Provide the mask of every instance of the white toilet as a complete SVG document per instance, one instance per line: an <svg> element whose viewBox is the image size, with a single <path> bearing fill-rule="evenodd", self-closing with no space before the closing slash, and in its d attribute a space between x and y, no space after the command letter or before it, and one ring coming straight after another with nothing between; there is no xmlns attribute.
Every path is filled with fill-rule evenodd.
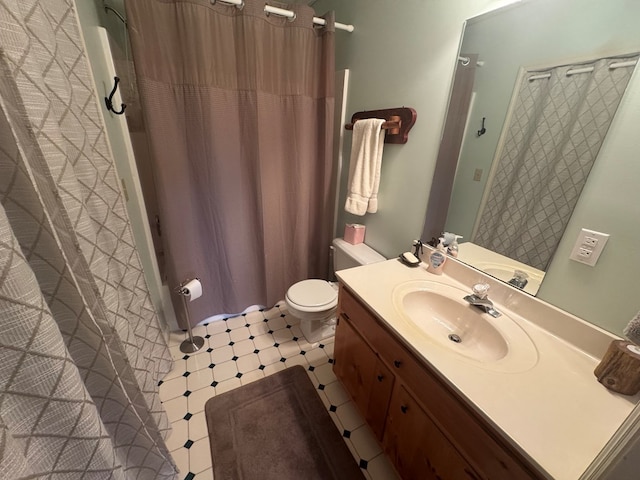
<svg viewBox="0 0 640 480"><path fill-rule="evenodd" d="M307 341L314 343L335 334L336 311L338 300L338 291L337 286L327 281L319 279L308 279L296 283L289 288L285 297L285 302L290 313L300 319L300 327ZM333 267L335 271L387 260L364 243L354 245L350 244L341 238L337 238L332 241L333 253Z"/></svg>

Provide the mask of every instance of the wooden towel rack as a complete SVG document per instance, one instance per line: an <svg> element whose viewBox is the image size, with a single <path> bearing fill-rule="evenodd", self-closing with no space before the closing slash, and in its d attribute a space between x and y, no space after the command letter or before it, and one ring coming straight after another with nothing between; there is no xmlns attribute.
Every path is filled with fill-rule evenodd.
<svg viewBox="0 0 640 480"><path fill-rule="evenodd" d="M384 142L392 144L405 144L408 140L408 133L415 123L417 117L417 113L414 109L407 107L400 107L378 110L357 112L352 115L351 123L345 125L345 130L353 130L353 126L358 120L372 118L386 119L381 128L386 130Z"/></svg>

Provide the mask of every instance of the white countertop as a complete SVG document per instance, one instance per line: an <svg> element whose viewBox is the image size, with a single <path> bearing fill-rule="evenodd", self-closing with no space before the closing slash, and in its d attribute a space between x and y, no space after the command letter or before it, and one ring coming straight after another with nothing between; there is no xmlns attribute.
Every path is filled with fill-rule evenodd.
<svg viewBox="0 0 640 480"><path fill-rule="evenodd" d="M582 340L576 337L588 337L589 346L603 354L609 342L617 338L516 289L489 281L493 285L490 295L496 307L520 326L534 343L538 353L538 362L528 370L515 373L494 372L490 366L462 356L423 335L417 335L393 305L392 290L399 284L414 280L426 280L442 282L470 292L472 283L482 280L474 270L457 262L447 261L444 275L438 276L426 272L424 263L416 268L408 268L395 259L336 272L339 279L420 356L443 375L479 412L505 434L508 439L552 478L560 480L576 480L583 473L635 406L640 396L629 397L611 392L599 383L593 373L600 359L577 347ZM559 325L552 333L549 326L552 322Z"/></svg>

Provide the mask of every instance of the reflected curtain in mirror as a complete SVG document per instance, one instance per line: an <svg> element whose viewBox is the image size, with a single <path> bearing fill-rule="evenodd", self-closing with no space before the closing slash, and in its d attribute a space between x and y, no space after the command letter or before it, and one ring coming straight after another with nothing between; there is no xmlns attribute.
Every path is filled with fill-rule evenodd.
<svg viewBox="0 0 640 480"><path fill-rule="evenodd" d="M313 28L313 9L305 5L290 5L297 15L294 20L264 13L264 1L246 0L242 9L222 2L196 1L139 0L125 3L136 72L151 145L169 287L173 288L184 279L198 277L203 282L204 296L189 305L192 324L216 314L240 312L254 304L270 306L281 300L290 285L305 278L326 277L333 220L333 200L329 190L333 177L334 41L333 13L327 16L327 27ZM180 298L173 297L177 313L183 313Z"/></svg>
<svg viewBox="0 0 640 480"><path fill-rule="evenodd" d="M542 270L546 269L561 238L617 109L634 67L609 68L611 64L638 59L635 55L631 57L604 58L589 62L524 72L517 93L512 100L511 111L503 133L503 144L500 148L474 229L473 242L501 254Z"/></svg>

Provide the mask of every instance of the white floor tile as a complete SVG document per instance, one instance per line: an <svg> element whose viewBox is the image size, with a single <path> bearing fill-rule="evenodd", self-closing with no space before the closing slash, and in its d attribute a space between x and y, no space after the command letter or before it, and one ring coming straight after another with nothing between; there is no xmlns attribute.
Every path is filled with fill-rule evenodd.
<svg viewBox="0 0 640 480"><path fill-rule="evenodd" d="M268 328L274 332L278 330L282 329L286 327L287 323L283 317L282 316L278 316L276 317L271 319L267 322Z"/></svg>
<svg viewBox="0 0 640 480"><path fill-rule="evenodd" d="M249 328L250 334L256 337L260 336L261 335L267 334L267 333L269 329L266 323L267 322L262 321L262 322L251 324Z"/></svg>
<svg viewBox="0 0 640 480"><path fill-rule="evenodd" d="M159 388L159 393L160 399L164 402L183 395L183 394L187 388L187 382L185 377L181 376L176 377L168 380L163 380L163 382Z"/></svg>
<svg viewBox="0 0 640 480"><path fill-rule="evenodd" d="M188 424L188 438L194 442L203 438L208 437L208 433L204 410L193 415L188 422L184 421L183 422Z"/></svg>
<svg viewBox="0 0 640 480"><path fill-rule="evenodd" d="M208 438L204 438L195 442L189 449L189 470L194 473L196 473L212 468L211 456L210 451L210 447Z"/></svg>
<svg viewBox="0 0 640 480"><path fill-rule="evenodd" d="M242 385L245 385L254 381L264 378L265 374L263 370L254 370L242 375L240 379Z"/></svg>
<svg viewBox="0 0 640 480"><path fill-rule="evenodd" d="M179 343L175 345L171 345L169 348L170 353L173 360L178 360L184 356L184 355L185 354L180 351L180 346L181 340Z"/></svg>
<svg viewBox="0 0 640 480"><path fill-rule="evenodd" d="M240 342L240 341L248 339L251 334L249 328L245 327L246 326L242 326L238 328L233 330L229 333L230 339L231 341L236 342Z"/></svg>
<svg viewBox="0 0 640 480"><path fill-rule="evenodd" d="M260 360L256 354L250 353L250 354L239 357L236 363L237 368L239 372L245 375L253 371L260 371L256 369L260 366Z"/></svg>
<svg viewBox="0 0 640 480"><path fill-rule="evenodd" d="M232 378L221 382L215 387L216 395L222 394L233 389L240 387L242 385L239 378L234 377Z"/></svg>
<svg viewBox="0 0 640 480"><path fill-rule="evenodd" d="M170 423L172 423L182 418L186 414L187 410L187 397L181 396L162 403L165 409Z"/></svg>
<svg viewBox="0 0 640 480"><path fill-rule="evenodd" d="M226 322L222 320L215 320L217 321L210 322L207 326L207 330L208 334L213 335L224 332L228 327L227 326Z"/></svg>
<svg viewBox="0 0 640 480"><path fill-rule="evenodd" d="M186 360L180 359L174 359L173 369L165 375L162 379L163 381L167 381L181 376L186 370ZM181 353L182 356L186 355Z"/></svg>
<svg viewBox="0 0 640 480"><path fill-rule="evenodd" d="M180 479L185 477L189 471L189 451L185 448L180 448L171 452L171 454L181 475Z"/></svg>
<svg viewBox="0 0 640 480"><path fill-rule="evenodd" d="M211 362L209 353L207 351L207 347L205 346L198 351L190 354L186 361L186 367L187 371L192 372L203 369L208 367Z"/></svg>
<svg viewBox="0 0 640 480"><path fill-rule="evenodd" d="M286 359L285 364L287 368L289 368L296 365L300 365L304 367L304 368L308 368L309 364L306 359L303 355L296 355L294 356Z"/></svg>
<svg viewBox="0 0 640 480"><path fill-rule="evenodd" d="M264 318L269 319L275 318L280 316L283 312L277 305L273 308L268 310L263 311L264 317Z"/></svg>
<svg viewBox="0 0 640 480"><path fill-rule="evenodd" d="M208 469L203 471L196 474L193 480L214 480L213 473L212 469Z"/></svg>
<svg viewBox="0 0 640 480"><path fill-rule="evenodd" d="M215 348L223 346L228 345L231 340L230 339L229 333L225 332L221 332L223 333L218 333L213 335L208 339L208 343L210 347Z"/></svg>
<svg viewBox="0 0 640 480"><path fill-rule="evenodd" d="M305 356L307 360L310 364L315 366L325 364L327 363L329 359L323 349L319 348L315 348L306 352Z"/></svg>
<svg viewBox="0 0 640 480"><path fill-rule="evenodd" d="M208 334L207 327L204 325L198 325L194 327L192 327L192 333L193 337L199 336L203 337Z"/></svg>
<svg viewBox="0 0 640 480"><path fill-rule="evenodd" d="M325 344L324 350L326 354L327 354L329 358L333 358L334 354L334 342L330 342L330 343Z"/></svg>
<svg viewBox="0 0 640 480"><path fill-rule="evenodd" d="M381 448L368 425L364 425L351 432L350 438L360 458L369 461L374 458L382 452Z"/></svg>
<svg viewBox="0 0 640 480"><path fill-rule="evenodd" d="M367 471L373 480L400 480L400 478L395 471L395 470L388 459L383 453L368 462Z"/></svg>
<svg viewBox="0 0 640 480"><path fill-rule="evenodd" d="M299 355L301 350L297 342L290 340L279 344L278 348L280 352L283 357L287 358L291 357L295 355Z"/></svg>
<svg viewBox="0 0 640 480"><path fill-rule="evenodd" d="M252 340L249 340L247 336L246 339L241 341L235 342L233 346L232 345L233 353L237 356L242 356L251 353L255 350L255 346Z"/></svg>
<svg viewBox="0 0 640 480"><path fill-rule="evenodd" d="M191 392L188 398L188 413L195 414L204 410L204 406L207 400L212 397L216 395L216 389L210 386L205 388Z"/></svg>
<svg viewBox="0 0 640 480"><path fill-rule="evenodd" d="M245 316L246 323L250 324L250 325L258 323L263 322L264 318L263 313L259 311L255 311L253 312L247 313L246 318Z"/></svg>
<svg viewBox="0 0 640 480"><path fill-rule="evenodd" d="M213 381L213 376L212 369L206 367L205 369L190 373L186 380L187 385L187 389L193 392L197 390L201 389L205 387L209 387Z"/></svg>
<svg viewBox="0 0 640 480"><path fill-rule="evenodd" d="M285 364L281 362L277 362L277 363L272 364L265 367L263 371L265 376L267 376L276 373L285 369L286 368Z"/></svg>
<svg viewBox="0 0 640 480"><path fill-rule="evenodd" d="M272 346L272 347L261 349L258 354L261 364L266 366L274 363L279 362L282 357L281 353L277 348Z"/></svg>
<svg viewBox="0 0 640 480"><path fill-rule="evenodd" d="M227 328L234 330L243 327L247 324L246 317L241 315L242 316L239 316L233 317L227 320Z"/></svg>
<svg viewBox="0 0 640 480"><path fill-rule="evenodd" d="M343 426L347 430L352 431L361 426L365 424L364 420L352 402L348 402L338 407L336 412Z"/></svg>
<svg viewBox="0 0 640 480"><path fill-rule="evenodd" d="M269 334L263 334L254 337L253 342L256 349L265 349L272 346L275 343L273 337Z"/></svg>
<svg viewBox="0 0 640 480"><path fill-rule="evenodd" d="M216 366L213 370L214 381L220 382L224 381L236 376L238 373L236 362L232 360L229 360L220 364L216 364Z"/></svg>
<svg viewBox="0 0 640 480"><path fill-rule="evenodd" d="M234 356L234 351L232 346L225 345L220 347L214 348L212 352L210 352L210 358L211 362L217 365L229 360Z"/></svg>
<svg viewBox="0 0 640 480"><path fill-rule="evenodd" d="M333 364L325 363L317 367L314 364L314 368L313 372L321 384L327 385L336 381L337 379L333 371Z"/></svg>
<svg viewBox="0 0 640 480"><path fill-rule="evenodd" d="M340 382L336 381L328 384L325 388L324 393L326 394L332 405L337 406L335 407L342 405L350 400L349 394L345 390Z"/></svg>
<svg viewBox="0 0 640 480"><path fill-rule="evenodd" d="M186 420L181 419L171 423L172 429L166 442L167 448L171 451L175 450L178 448L182 448L185 442L189 439L188 424Z"/></svg>
<svg viewBox="0 0 640 480"><path fill-rule="evenodd" d="M285 343L286 342L290 342L293 338L294 336L292 332L291 333L291 328L281 328L283 329L276 330L272 335L275 341L281 344Z"/></svg>

